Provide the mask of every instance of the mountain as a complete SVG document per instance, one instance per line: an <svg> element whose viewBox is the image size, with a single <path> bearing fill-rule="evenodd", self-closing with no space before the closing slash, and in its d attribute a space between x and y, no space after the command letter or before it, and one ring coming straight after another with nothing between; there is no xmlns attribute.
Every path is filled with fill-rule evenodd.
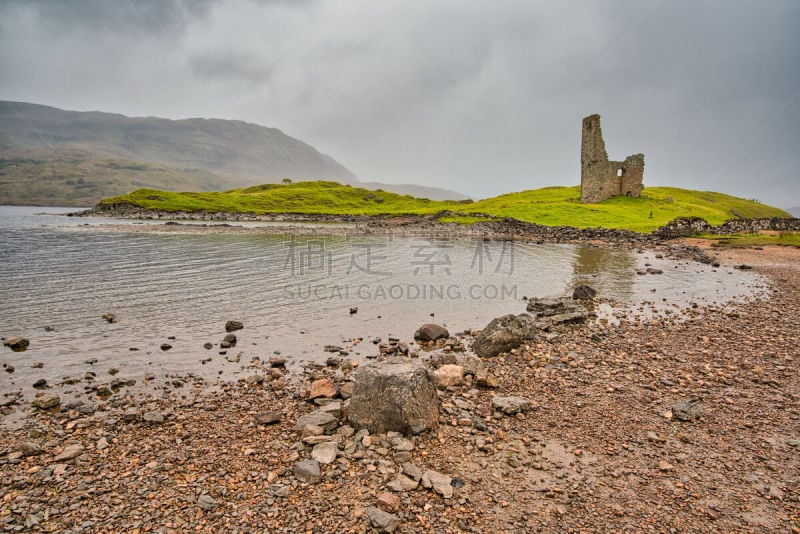
<svg viewBox="0 0 800 534"><path fill-rule="evenodd" d="M789 212L792 216L800 218L800 206L795 206L797 207L792 207L785 210L785 211Z"/></svg>
<svg viewBox="0 0 800 534"><path fill-rule="evenodd" d="M0 101L0 203L66 204L73 205L77 202L92 204L104 196L124 193L140 187L154 187L172 190L218 190L279 180L285 178L296 180L322 179L357 184L356 176L341 164L307 144L278 130L240 121L198 118L177 120L149 117L128 117L113 113L67 111L52 107L20 102Z"/></svg>

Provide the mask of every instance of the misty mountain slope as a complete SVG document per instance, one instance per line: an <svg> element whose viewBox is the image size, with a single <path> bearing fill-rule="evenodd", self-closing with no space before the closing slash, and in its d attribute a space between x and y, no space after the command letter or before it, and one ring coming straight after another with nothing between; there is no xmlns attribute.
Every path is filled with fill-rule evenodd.
<svg viewBox="0 0 800 534"><path fill-rule="evenodd" d="M334 180L346 183L357 183L356 175L330 157L321 153L309 145L278 130L240 121L201 118L176 120L148 117L132 118L117 114L98 112L74 112L35 104L1 101L0 106L0 150L6 157L18 150L51 150L77 148L106 159L115 158L164 165L180 170L201 169L231 179L235 178L238 185L254 184L285 177L297 180L316 179Z"/></svg>

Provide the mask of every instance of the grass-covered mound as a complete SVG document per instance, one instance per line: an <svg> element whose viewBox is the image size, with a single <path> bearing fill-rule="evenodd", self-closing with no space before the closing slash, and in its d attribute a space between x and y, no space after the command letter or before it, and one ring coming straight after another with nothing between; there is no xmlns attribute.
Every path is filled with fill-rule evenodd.
<svg viewBox="0 0 800 534"><path fill-rule="evenodd" d="M458 214L443 220L467 223L482 219L478 215L485 214L554 226L623 228L641 232L651 231L678 217L700 217L715 225L732 218L785 217L791 216L782 210L756 202L718 193L663 187L647 187L640 198L616 197L597 204L581 204L579 187L553 187L506 194L474 202L462 201L435 201L381 191L376 191L344 185L335 182L313 181L284 184L269 184L221 192L194 192L182 193L149 189L140 189L129 194L104 199L100 204L127 203L145 208L170 212L183 211L282 213L333 215L429 215L445 210Z"/></svg>

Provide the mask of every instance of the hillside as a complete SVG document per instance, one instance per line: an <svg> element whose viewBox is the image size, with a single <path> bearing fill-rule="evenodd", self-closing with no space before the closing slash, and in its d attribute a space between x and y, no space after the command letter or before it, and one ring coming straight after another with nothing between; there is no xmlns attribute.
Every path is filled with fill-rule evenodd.
<svg viewBox="0 0 800 534"><path fill-rule="evenodd" d="M693 191L674 188L647 188L641 198L616 197L598 204L580 204L579 187L554 187L508 194L473 202L436 201L376 190L371 190L330 182L303 182L290 184L270 184L223 192L203 192L179 193L142 189L126 195L103 199L102 204L126 203L154 210L230 212L326 214L355 215L429 215L445 210L460 214L444 219L466 223L481 219L480 214L505 217L554 226L625 228L642 232L657 228L678 217L697 216L717 225L728 219L740 217L788 217L789 213L759 203L718 193Z"/></svg>

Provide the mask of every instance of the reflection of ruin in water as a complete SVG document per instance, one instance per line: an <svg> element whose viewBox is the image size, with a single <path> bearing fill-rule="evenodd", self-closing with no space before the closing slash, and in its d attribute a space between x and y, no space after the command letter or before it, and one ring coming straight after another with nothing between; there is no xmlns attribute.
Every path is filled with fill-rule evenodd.
<svg viewBox="0 0 800 534"><path fill-rule="evenodd" d="M625 301L633 298L634 292L636 257L628 251L618 251L605 248L586 246L576 246L574 249L572 265L573 277L571 283L572 288L582 284L591 286L598 290L600 296L606 296Z"/></svg>

